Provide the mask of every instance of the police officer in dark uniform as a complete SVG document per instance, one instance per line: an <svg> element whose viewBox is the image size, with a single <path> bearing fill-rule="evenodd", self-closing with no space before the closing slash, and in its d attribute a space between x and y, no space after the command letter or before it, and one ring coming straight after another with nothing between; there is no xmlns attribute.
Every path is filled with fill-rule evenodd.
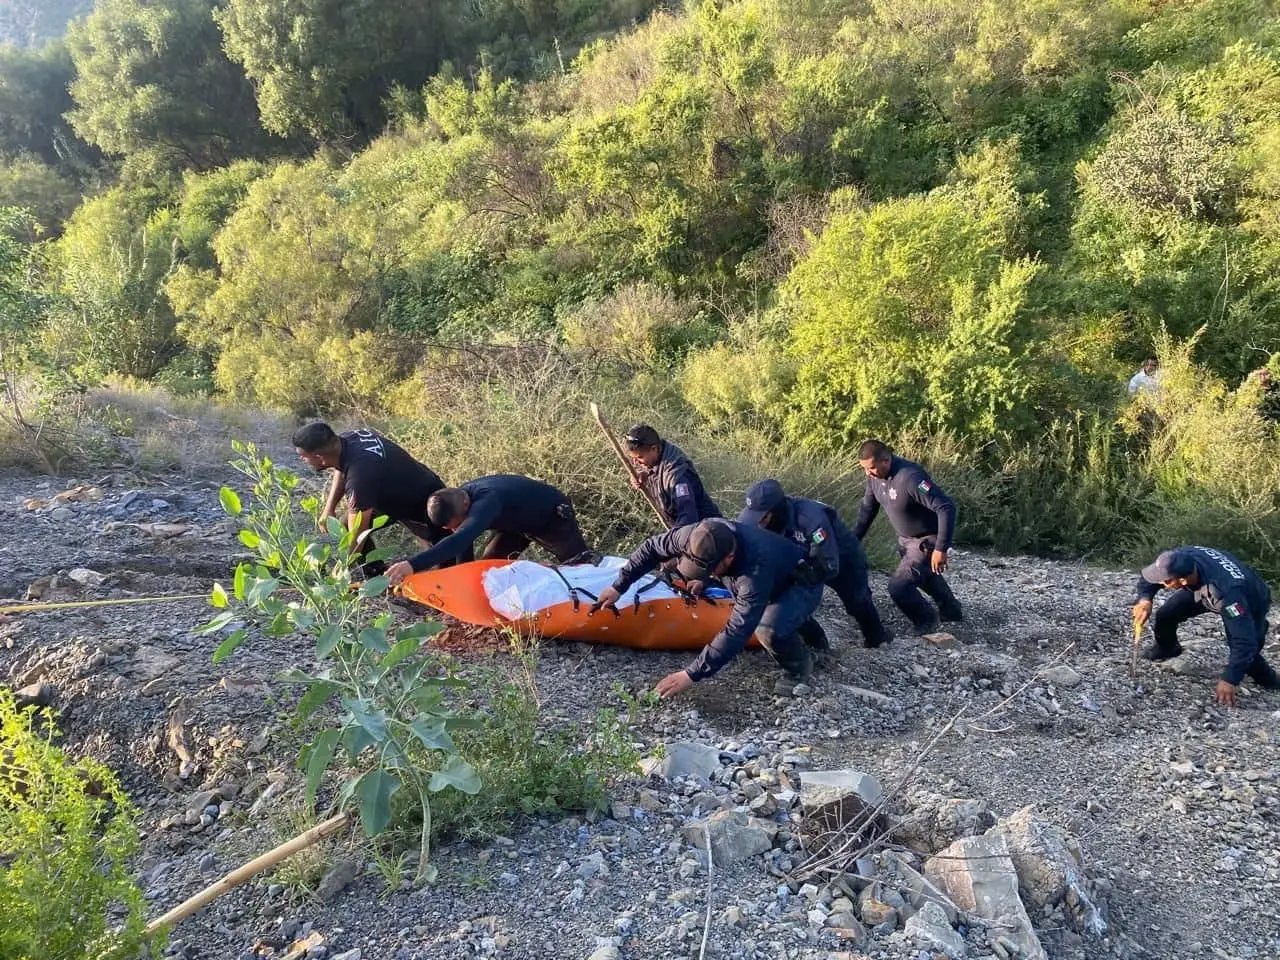
<svg viewBox="0 0 1280 960"><path fill-rule="evenodd" d="M1228 552L1201 546L1185 546L1160 553L1155 562L1144 568L1138 582L1133 617L1140 626L1151 617L1154 598L1162 587L1174 592L1155 613L1153 628L1155 643L1142 653L1148 660L1161 661L1183 653L1176 635L1179 623L1210 611L1222 617L1229 646L1228 662L1215 688L1215 701L1228 706L1236 705L1238 689L1246 675L1265 689L1280 689L1280 678L1262 655L1268 628L1267 614L1271 600L1269 587L1256 573Z"/></svg>
<svg viewBox="0 0 1280 960"><path fill-rule="evenodd" d="M827 585L833 589L862 632L865 647L877 647L893 638L883 625L871 595L868 579L868 561L860 542L846 526L833 508L816 500L787 496L777 479L766 479L755 484L746 492L746 507L738 517L738 522L757 525L794 541L807 551L811 564L822 573ZM824 633L807 625L802 635L808 644L818 650L827 646Z"/></svg>
<svg viewBox="0 0 1280 960"><path fill-rule="evenodd" d="M713 577L721 580L733 595L733 609L725 627L686 668L664 677L654 689L667 699L714 675L743 649L753 633L795 681L803 681L812 674L813 656L796 631L815 612L822 595L822 578L808 565L807 552L796 543L754 526L718 519L678 527L644 541L621 569L612 586L603 590L592 610L612 608L626 588L665 561L676 560L675 571L696 596Z"/></svg>
<svg viewBox="0 0 1280 960"><path fill-rule="evenodd" d="M318 517L318 524L323 532L326 519L335 515L340 500L349 493L351 502L347 518L348 526L358 521L357 532L365 531L356 555L363 557L375 548L370 532L374 518L385 515L427 543L433 544L446 537L447 531L430 521L427 511L428 498L445 487L442 480L393 441L373 430L361 429L336 434L326 422L314 422L299 429L292 438L298 457L318 473L326 469L333 469L333 477L327 497ZM381 572L385 565L380 562L364 564L361 571L367 576ZM471 560L469 553L460 559Z"/></svg>
<svg viewBox="0 0 1280 960"><path fill-rule="evenodd" d="M485 559L516 557L533 542L539 543L561 563L576 561L594 563L599 558L589 550L578 525L569 497L550 485L527 477L515 475L494 475L473 480L457 488L445 488L433 494L428 503L428 514L432 522L452 532L429 549L408 560L399 561L386 571L394 585L412 572L418 572L442 565L470 550L475 540L488 529L494 532L481 557Z"/></svg>
<svg viewBox="0 0 1280 960"><path fill-rule="evenodd" d="M879 510L883 507L898 537L900 563L888 582L890 596L922 635L937 630L940 621L962 621L962 609L943 576L955 524L956 506L920 465L894 455L888 446L878 440L868 440L859 448L858 459L866 475L864 499L854 533L859 540L864 537ZM921 595L922 590L937 603L937 610Z"/></svg>
<svg viewBox="0 0 1280 960"><path fill-rule="evenodd" d="M628 431L624 439L629 455L641 474L640 482L633 481L633 485L646 489L660 505L669 527L696 523L703 519L721 517L722 513L706 491L695 468L683 452L672 443L662 440L654 428L646 424L637 424Z"/></svg>

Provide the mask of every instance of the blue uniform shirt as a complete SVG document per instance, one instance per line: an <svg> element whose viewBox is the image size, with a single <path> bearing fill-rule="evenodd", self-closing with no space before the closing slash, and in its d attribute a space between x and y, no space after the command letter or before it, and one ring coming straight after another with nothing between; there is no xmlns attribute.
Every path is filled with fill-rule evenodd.
<svg viewBox="0 0 1280 960"><path fill-rule="evenodd" d="M859 543L840 519L836 511L824 503L807 498L787 497L782 508L784 512L782 536L792 540L802 547L810 557L820 560L827 580L833 580L840 572L842 552L861 549Z"/></svg>
<svg viewBox="0 0 1280 960"><path fill-rule="evenodd" d="M767 607L791 586L796 569L807 554L798 544L758 527L721 520L732 528L736 539L735 558L731 567L720 579L733 595L733 608L726 626L685 669L692 679L698 681L711 677L743 649L758 625ZM684 555L696 525L692 523L646 539L620 570L613 586L620 593L665 560L677 559Z"/></svg>
<svg viewBox="0 0 1280 960"><path fill-rule="evenodd" d="M696 523L704 519L722 517L721 511L707 493L692 463L679 448L667 441L662 441L660 461L651 468L642 484L658 502L669 524L676 526Z"/></svg>
<svg viewBox="0 0 1280 960"><path fill-rule="evenodd" d="M563 493L548 484L520 475L495 475L477 479L460 485L471 501L467 517L454 532L426 550L411 558L409 562L415 572L426 570L462 556L465 550L486 530L526 535L537 534L554 525L559 516L556 509L569 501Z"/></svg>
<svg viewBox="0 0 1280 960"><path fill-rule="evenodd" d="M945 551L950 548L954 529L956 510L954 503L918 464L893 455L888 477L884 479L866 476L864 498L854 533L860 541L882 506L898 537L905 540L933 536L936 540L935 550Z"/></svg>
<svg viewBox="0 0 1280 960"><path fill-rule="evenodd" d="M1178 548L1178 553L1190 555L1199 576L1199 586L1192 591L1194 597L1205 609L1222 616L1229 646L1229 657L1222 678L1235 686L1240 684L1261 647L1267 628L1266 614L1270 604L1270 589L1257 574L1228 552L1208 547L1190 545ZM1138 600L1152 600L1163 587L1140 578L1136 590Z"/></svg>

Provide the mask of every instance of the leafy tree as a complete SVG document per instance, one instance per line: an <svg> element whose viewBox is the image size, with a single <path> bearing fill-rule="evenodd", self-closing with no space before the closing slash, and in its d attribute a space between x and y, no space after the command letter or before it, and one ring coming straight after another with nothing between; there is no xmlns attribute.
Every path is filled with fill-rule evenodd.
<svg viewBox="0 0 1280 960"><path fill-rule="evenodd" d="M1028 290L1037 269L1035 263L1014 258L1017 221L1030 201L1017 194L1009 149L987 148L961 168L969 176L925 194L885 202L832 217L826 229L789 278L785 292L787 309L794 315L790 347L800 364L788 429L797 438L816 445L851 443L864 434L891 433L911 423L977 436L1026 434L1037 422L1029 399L1036 385L1036 329L1028 308Z"/></svg>
<svg viewBox="0 0 1280 960"><path fill-rule="evenodd" d="M61 311L50 331L62 349L87 376L114 372L146 379L155 376L180 350L174 314L163 287L176 266L177 217L165 205L167 198L154 189L117 187L81 205L68 222L63 236L56 243L53 255L57 291L63 296Z"/></svg>
<svg viewBox="0 0 1280 960"><path fill-rule="evenodd" d="M26 50L12 46L0 46L0 153L12 155L29 154L50 165L61 167L65 173L83 173L99 160L99 155L73 133L64 116L74 106L68 88L74 77L74 68L68 48L60 43L52 43L38 50Z"/></svg>
<svg viewBox="0 0 1280 960"><path fill-rule="evenodd" d="M418 89L439 67L450 52L448 36L455 5L439 0L410 0L391 4L380 0L231 0L214 15L224 34L227 54L241 65L255 86L264 127L282 137L304 134L319 140L350 138L365 141L381 129L386 118L383 101L395 84Z"/></svg>
<svg viewBox="0 0 1280 960"><path fill-rule="evenodd" d="M178 234L184 253L184 262L194 269L209 269L216 266L212 246L213 237L246 198L251 184L268 173L266 165L257 161L246 160L234 163L227 167L203 173L188 171L184 172L182 198L178 206Z"/></svg>
<svg viewBox="0 0 1280 960"><path fill-rule="evenodd" d="M260 131L253 90L245 76L223 53L220 34L212 18L216 0L100 0L91 15L73 25L67 35L77 75L70 88L76 106L68 115L76 133L108 153L128 157L144 155L159 163L204 169L225 164L239 156L259 154L270 146Z"/></svg>
<svg viewBox="0 0 1280 960"><path fill-rule="evenodd" d="M59 39L71 19L89 12L93 5L92 0L8 0L0 10L0 44L10 44L27 47L36 47L45 42Z"/></svg>
<svg viewBox="0 0 1280 960"><path fill-rule="evenodd" d="M42 235L55 235L60 231L62 222L67 218L80 200L81 190L55 168L32 156L19 156L8 159L0 159L0 206L23 206L31 212L32 219L23 223L26 239L33 240Z"/></svg>

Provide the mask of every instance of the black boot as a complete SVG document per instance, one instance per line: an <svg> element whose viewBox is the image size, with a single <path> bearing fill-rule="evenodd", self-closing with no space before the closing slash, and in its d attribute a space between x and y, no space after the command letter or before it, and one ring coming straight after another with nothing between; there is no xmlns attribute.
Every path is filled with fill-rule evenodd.
<svg viewBox="0 0 1280 960"><path fill-rule="evenodd" d="M1259 655L1246 673L1260 688L1272 690L1280 689L1280 677L1267 661Z"/></svg>
<svg viewBox="0 0 1280 960"><path fill-rule="evenodd" d="M1174 658L1182 654L1184 650L1179 642L1175 641L1171 646L1165 646L1157 643L1147 646L1141 653L1142 658L1149 661L1158 662Z"/></svg>
<svg viewBox="0 0 1280 960"><path fill-rule="evenodd" d="M794 656L785 659L780 657L777 662L784 669L791 680L798 683L806 682L812 677L814 666L814 654L807 646L800 645L799 653Z"/></svg>
<svg viewBox="0 0 1280 960"><path fill-rule="evenodd" d="M798 632L805 645L815 652L830 652L832 647L823 627L815 619L810 618L801 625Z"/></svg>

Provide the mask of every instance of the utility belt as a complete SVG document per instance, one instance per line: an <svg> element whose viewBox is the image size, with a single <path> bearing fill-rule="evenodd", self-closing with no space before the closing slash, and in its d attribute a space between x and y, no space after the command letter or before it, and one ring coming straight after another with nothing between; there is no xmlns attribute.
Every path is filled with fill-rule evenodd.
<svg viewBox="0 0 1280 960"><path fill-rule="evenodd" d="M792 572L786 586L797 585L809 587L820 585L825 583L829 576L825 562L815 557L807 557L800 560Z"/></svg>

